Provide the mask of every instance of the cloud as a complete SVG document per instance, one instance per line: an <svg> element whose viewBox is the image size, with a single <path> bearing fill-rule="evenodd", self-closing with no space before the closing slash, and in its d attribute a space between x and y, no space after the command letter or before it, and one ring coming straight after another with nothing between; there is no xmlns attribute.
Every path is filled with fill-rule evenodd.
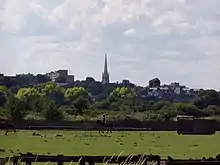
<svg viewBox="0 0 220 165"><path fill-rule="evenodd" d="M196 1L186 0L80 0L82 1L70 0L0 0L0 52L1 58L0 65L0 69L4 74L29 73L43 73L62 68L66 68L79 79L83 79L87 76L92 76L100 81L103 68L104 54L108 52L111 81L120 81L126 78L137 84L146 86L150 78L159 77L163 83L168 83L176 81L191 87L219 88L219 64L220 58L219 54L220 50L220 14L219 10L220 0L198 0Z"/></svg>
<svg viewBox="0 0 220 165"><path fill-rule="evenodd" d="M124 32L125 37L126 36L130 36L131 37L136 35L136 30L132 28L133 29L129 29Z"/></svg>

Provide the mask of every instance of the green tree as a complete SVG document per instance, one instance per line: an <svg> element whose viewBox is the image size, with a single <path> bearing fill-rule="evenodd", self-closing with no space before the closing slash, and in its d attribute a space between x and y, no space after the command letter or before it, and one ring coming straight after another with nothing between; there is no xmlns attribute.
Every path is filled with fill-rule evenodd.
<svg viewBox="0 0 220 165"><path fill-rule="evenodd" d="M36 84L37 82L36 76L32 75L34 74L27 73L29 74L20 74L16 75L16 83L19 85L25 85Z"/></svg>
<svg viewBox="0 0 220 165"><path fill-rule="evenodd" d="M188 103L175 103L174 106L174 108L178 111L179 115L186 115L199 117L203 116L202 111L195 106L195 105Z"/></svg>
<svg viewBox="0 0 220 165"><path fill-rule="evenodd" d="M204 113L208 116L219 116L220 114L220 107L219 107L215 105L210 105L204 109Z"/></svg>
<svg viewBox="0 0 220 165"><path fill-rule="evenodd" d="M86 80L85 80L88 85L93 82L96 82L94 78L92 77L86 77Z"/></svg>
<svg viewBox="0 0 220 165"><path fill-rule="evenodd" d="M194 106L195 104L198 108L202 109L208 107L209 105L213 105L220 106L220 100L219 93L217 91L213 90L204 90L202 89L198 91L197 96L194 102Z"/></svg>
<svg viewBox="0 0 220 165"><path fill-rule="evenodd" d="M109 109L111 104L109 100L107 99L106 99L102 101L97 101L93 104L91 108L94 109L99 109L104 110Z"/></svg>
<svg viewBox="0 0 220 165"><path fill-rule="evenodd" d="M111 101L114 101L118 99L134 99L136 95L133 91L125 87L118 87L110 93L109 98Z"/></svg>
<svg viewBox="0 0 220 165"><path fill-rule="evenodd" d="M7 87L1 86L0 86L0 107L5 106L8 100L8 92L6 88Z"/></svg>
<svg viewBox="0 0 220 165"><path fill-rule="evenodd" d="M153 105L152 105L150 110L154 111L158 111L159 110L168 108L171 104L170 102L166 101L156 101L158 102L154 102Z"/></svg>
<svg viewBox="0 0 220 165"><path fill-rule="evenodd" d="M86 88L80 87L72 87L74 88L69 88L66 90L64 95L66 99L67 99L69 103L71 103L75 100L80 97L82 97L86 99L90 102L91 101L91 97L89 93L84 89Z"/></svg>
<svg viewBox="0 0 220 165"><path fill-rule="evenodd" d="M91 103L92 102L90 93L89 93L84 89L86 88L80 87L75 87L71 88L68 88L65 93L65 98L67 99L68 103L72 105L77 111L77 113L81 114L85 112L83 111L88 108Z"/></svg>
<svg viewBox="0 0 220 165"><path fill-rule="evenodd" d="M41 100L42 95L34 88L20 88L17 93L16 96L25 106L25 109L28 110L35 110L40 108Z"/></svg>
<svg viewBox="0 0 220 165"><path fill-rule="evenodd" d="M135 86L136 85L132 83L128 80L123 80L121 84L123 87L130 88L134 88Z"/></svg>
<svg viewBox="0 0 220 165"><path fill-rule="evenodd" d="M101 82L96 82L91 80L88 82L90 82L87 88L87 91L91 93L93 95L97 95L103 93L104 89L104 88Z"/></svg>
<svg viewBox="0 0 220 165"><path fill-rule="evenodd" d="M18 99L28 99L26 100L30 99L33 99L41 95L40 94L35 88L20 88L17 93L16 96Z"/></svg>
<svg viewBox="0 0 220 165"><path fill-rule="evenodd" d="M43 115L46 119L47 120L51 121L52 120L62 120L64 118L63 114L57 107L54 101L51 100L47 98L48 99L45 99L46 104L44 110L42 111Z"/></svg>
<svg viewBox="0 0 220 165"><path fill-rule="evenodd" d="M186 115L191 116L200 117L204 115L204 113L194 105L190 103L172 103L174 104L170 104L170 106L166 106L161 109L161 110L157 112L160 113L164 116L165 119L170 119L174 118L178 115Z"/></svg>
<svg viewBox="0 0 220 165"><path fill-rule="evenodd" d="M16 121L18 120L22 120L24 116L28 115L27 114L27 112L24 107L25 107L24 102L23 102L19 99L17 97L13 97L10 99L7 109L8 107L8 113L11 119Z"/></svg>
<svg viewBox="0 0 220 165"><path fill-rule="evenodd" d="M79 97L75 100L74 99L73 104L75 108L78 112L78 113L83 114L85 112L85 108L86 110L89 106L89 103L87 99L81 96Z"/></svg>
<svg viewBox="0 0 220 165"><path fill-rule="evenodd" d="M47 82L41 90L42 95L48 97L54 101L57 105L62 105L64 102L64 92L65 92L64 88L61 87L57 84L53 82L48 82L48 84Z"/></svg>

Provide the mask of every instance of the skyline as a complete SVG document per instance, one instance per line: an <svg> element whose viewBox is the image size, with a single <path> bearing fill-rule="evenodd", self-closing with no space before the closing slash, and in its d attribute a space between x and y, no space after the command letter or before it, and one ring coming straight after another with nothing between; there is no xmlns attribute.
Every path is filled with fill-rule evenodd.
<svg viewBox="0 0 220 165"><path fill-rule="evenodd" d="M72 0L50 0L46 1L42 0L0 0L0 55L5 60L0 60L0 71L7 75L14 75L20 73L45 73L50 71L64 68L69 70L70 74L74 74L76 79L83 79L88 76L94 77L97 80L101 80L101 75L103 71L103 56L106 51L108 55L108 66L111 82L121 81L127 79L136 84L143 86L147 85L149 80L156 77L160 78L162 84L168 84L175 81L193 88L213 88L219 90L219 65L220 57L218 53L220 50L220 13L218 8L220 5L220 1L216 0L200 0L196 1L186 0L140 0L132 1L114 0L110 1L92 0L84 0L80 1Z"/></svg>

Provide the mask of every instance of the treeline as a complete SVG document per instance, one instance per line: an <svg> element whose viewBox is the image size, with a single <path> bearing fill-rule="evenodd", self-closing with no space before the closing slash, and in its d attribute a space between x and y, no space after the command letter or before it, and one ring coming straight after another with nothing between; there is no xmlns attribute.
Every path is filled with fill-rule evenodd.
<svg viewBox="0 0 220 165"><path fill-rule="evenodd" d="M119 86L121 87L112 87L102 99L95 99L91 94L87 88L81 86L77 86L69 88L64 88L53 82L47 82L47 83L26 88L12 89L0 86L0 116L3 117L15 120L19 120L27 118L27 116L33 119L41 118L48 120L76 119L89 119L99 117L102 113L106 113L110 119L127 119L150 120L170 120L174 118L178 115L189 115L199 117L220 116L220 97L219 92L212 90L202 90L198 91L194 99L184 103L160 100L152 101L145 99L139 97L137 93L129 87Z"/></svg>

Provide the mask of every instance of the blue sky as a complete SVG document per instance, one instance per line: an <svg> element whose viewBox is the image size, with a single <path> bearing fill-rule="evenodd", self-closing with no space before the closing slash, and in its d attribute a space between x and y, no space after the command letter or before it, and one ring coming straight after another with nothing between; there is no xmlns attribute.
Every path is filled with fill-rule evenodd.
<svg viewBox="0 0 220 165"><path fill-rule="evenodd" d="M219 89L220 83L220 69L219 65L220 61L220 0L79 0L0 0L0 71L6 74L12 75L18 73L43 73L59 69L68 69L71 74L75 74L76 79L85 79L86 76L91 76L100 81L104 62L104 54L108 53L110 76L111 81L120 81L124 79L128 79L136 84L146 86L150 78L159 77L163 83L179 82L190 87Z"/></svg>

